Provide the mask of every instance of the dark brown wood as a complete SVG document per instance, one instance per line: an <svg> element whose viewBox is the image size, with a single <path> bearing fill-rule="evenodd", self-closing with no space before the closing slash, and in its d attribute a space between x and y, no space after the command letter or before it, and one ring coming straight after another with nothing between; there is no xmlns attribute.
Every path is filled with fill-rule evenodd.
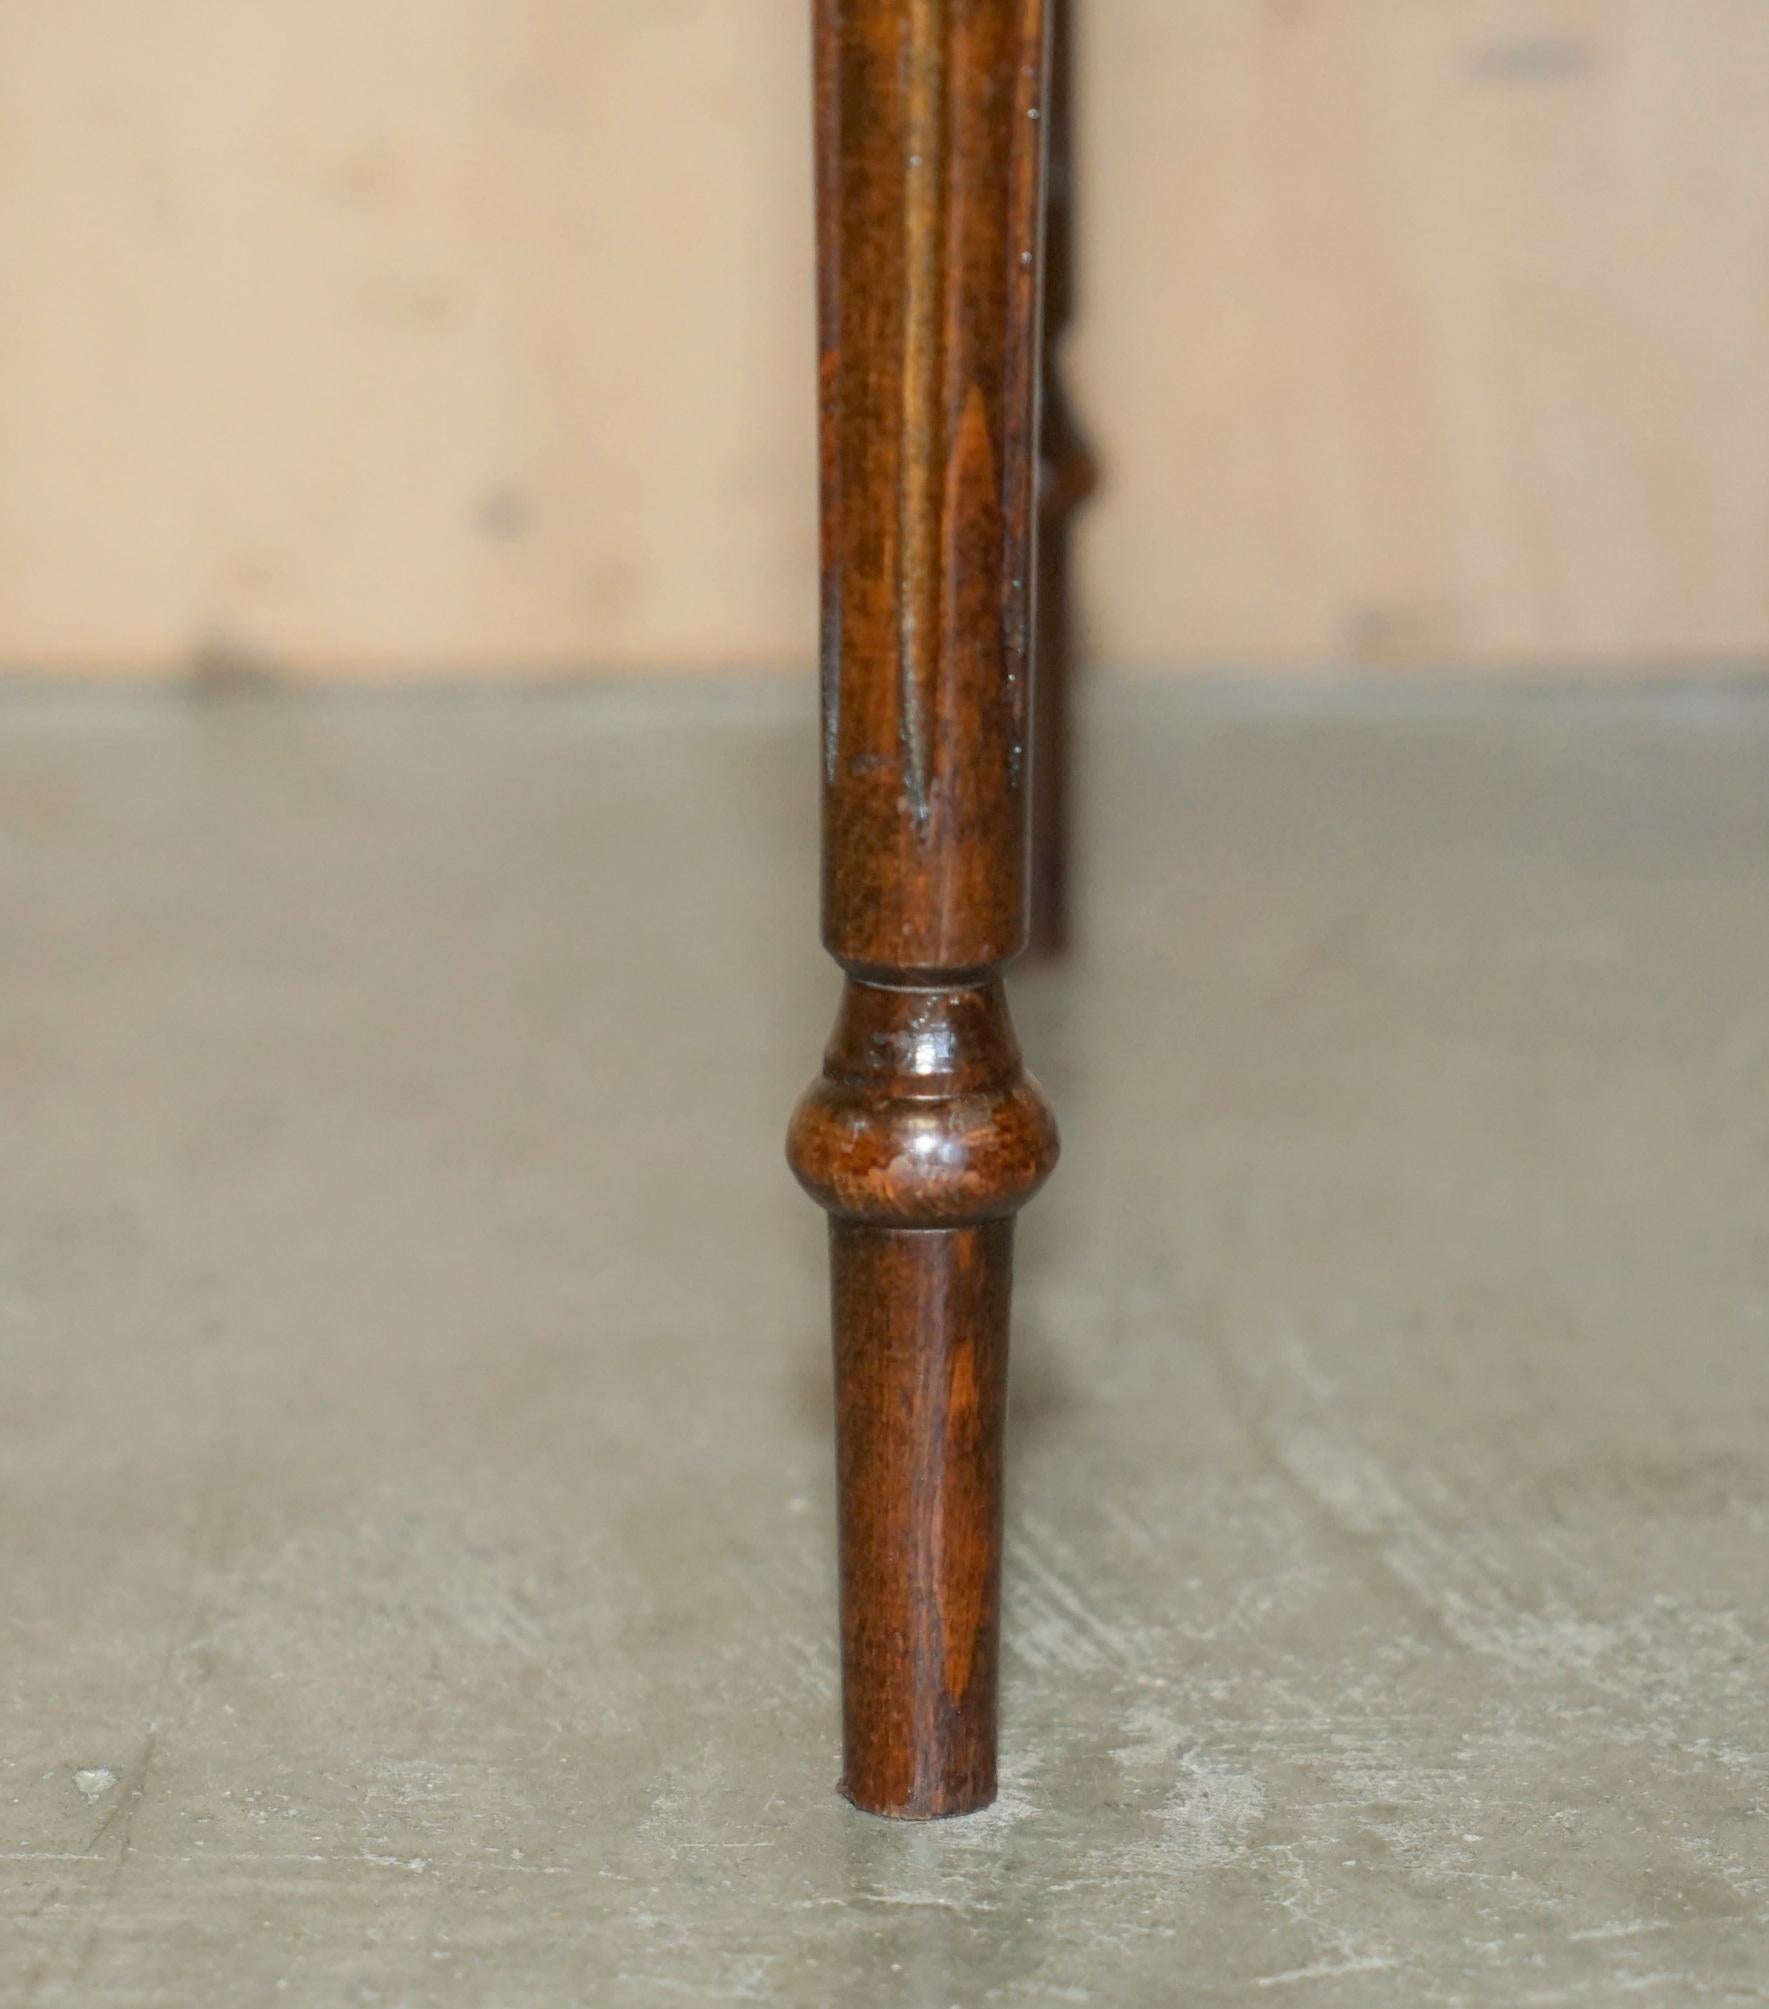
<svg viewBox="0 0 1769 2009"><path fill-rule="evenodd" d="M822 1074L796 1110L787 1146L794 1171L831 1218L842 1564L844 1791L862 1809L913 1819L984 1807L995 1794L1003 1410L1013 1214L1049 1175L1058 1147L1049 1108L1022 1067L998 971L1025 943L1045 64L1045 0L816 0L823 537L823 935L848 978Z"/></svg>
<svg viewBox="0 0 1769 2009"><path fill-rule="evenodd" d="M936 1817L985 1807L996 1796L996 1714L1002 1502L1001 1477L1013 1220L1003 1218L971 1226L907 1233L836 1219L829 1225L835 1317L845 1790L863 1806L882 1813Z"/></svg>
<svg viewBox="0 0 1769 2009"><path fill-rule="evenodd" d="M1095 461L1077 423L1060 368L1060 346L1074 313L1074 81L1072 0L1051 0L1053 19L1051 69L1047 100L1048 147L1043 386L1036 615L1030 945L1039 954L1061 953L1071 934L1070 870L1073 854L1071 803L1073 768L1071 724L1077 673L1071 582L1071 516L1092 493L1098 479Z"/></svg>

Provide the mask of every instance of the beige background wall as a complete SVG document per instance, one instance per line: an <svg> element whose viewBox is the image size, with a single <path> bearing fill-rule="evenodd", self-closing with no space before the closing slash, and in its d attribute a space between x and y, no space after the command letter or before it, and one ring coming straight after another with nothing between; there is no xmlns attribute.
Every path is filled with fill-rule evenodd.
<svg viewBox="0 0 1769 2009"><path fill-rule="evenodd" d="M0 0L0 664L152 668L226 656L309 671L802 664L814 637L806 4L787 0ZM1126 664L1689 665L1769 655L1769 4L1749 0L1080 0L1085 269L1072 375L1110 476L1083 540L1085 610L1095 653Z"/></svg>

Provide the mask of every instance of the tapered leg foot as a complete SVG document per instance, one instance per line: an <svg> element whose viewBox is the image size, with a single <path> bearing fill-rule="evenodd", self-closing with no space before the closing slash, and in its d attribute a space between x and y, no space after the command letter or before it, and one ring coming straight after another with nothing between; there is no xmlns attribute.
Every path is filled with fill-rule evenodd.
<svg viewBox="0 0 1769 2009"><path fill-rule="evenodd" d="M837 1220L831 1224L840 1532L844 1764L842 1790L862 1810L898 1818L929 1819L977 1811L995 1798L1002 1501L1002 1426L1005 1399L1013 1222L998 1220L953 1229L899 1230Z"/></svg>
<svg viewBox="0 0 1769 2009"><path fill-rule="evenodd" d="M1023 1067L1000 981L921 988L849 979L820 1075L799 1103L788 1136L788 1157L805 1188L829 1211L836 1389L845 1793L860 1808L905 1819L974 1812L994 1797L1002 1510L1002 1451L1014 1213L1041 1185L1057 1159L1058 1138L1048 1105Z"/></svg>

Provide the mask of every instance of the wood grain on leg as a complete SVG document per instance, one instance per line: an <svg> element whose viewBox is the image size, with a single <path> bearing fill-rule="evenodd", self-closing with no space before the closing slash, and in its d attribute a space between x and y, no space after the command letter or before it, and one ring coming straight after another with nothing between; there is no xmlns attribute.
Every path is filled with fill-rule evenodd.
<svg viewBox="0 0 1769 2009"><path fill-rule="evenodd" d="M823 507L823 938L848 978L823 1073L795 1112L788 1153L801 1181L831 1215L841 1512L844 1790L863 1809L912 1819L965 1813L995 1795L1002 1423L1013 1215L1049 1173L1058 1149L1049 1109L1022 1067L997 971L1025 944L1046 32L1044 0L816 0Z"/></svg>

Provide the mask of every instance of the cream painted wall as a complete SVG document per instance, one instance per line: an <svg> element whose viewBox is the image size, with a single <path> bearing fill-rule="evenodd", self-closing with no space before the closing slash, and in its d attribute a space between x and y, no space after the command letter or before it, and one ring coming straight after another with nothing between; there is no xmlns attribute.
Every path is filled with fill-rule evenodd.
<svg viewBox="0 0 1769 2009"><path fill-rule="evenodd" d="M797 0L0 0L0 665L157 668L220 656L324 673L803 663L814 642L807 7ZM1742 0L1080 0L1084 305L1071 372L1108 473L1083 541L1084 604L1094 653L1127 664L1697 664L1769 654L1769 8Z"/></svg>

